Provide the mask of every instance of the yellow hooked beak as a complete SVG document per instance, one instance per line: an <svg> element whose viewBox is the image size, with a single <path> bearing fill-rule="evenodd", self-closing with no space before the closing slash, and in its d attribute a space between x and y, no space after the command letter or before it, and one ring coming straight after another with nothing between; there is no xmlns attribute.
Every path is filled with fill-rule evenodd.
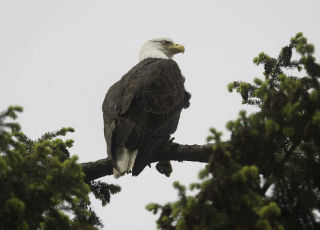
<svg viewBox="0 0 320 230"><path fill-rule="evenodd" d="M175 54L183 52L181 53L184 53L185 49L185 47L183 45L175 43L172 44L168 46L167 45L167 49L171 51L171 52Z"/></svg>

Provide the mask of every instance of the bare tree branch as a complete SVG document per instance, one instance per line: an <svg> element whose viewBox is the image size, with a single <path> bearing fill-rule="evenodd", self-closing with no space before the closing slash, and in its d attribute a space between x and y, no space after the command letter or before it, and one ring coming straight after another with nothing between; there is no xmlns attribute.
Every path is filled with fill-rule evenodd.
<svg viewBox="0 0 320 230"><path fill-rule="evenodd" d="M204 162L204 163L208 162L210 154L214 153L213 152L211 144L201 145L183 145L176 143L168 143L167 145L163 146L155 156L150 163L162 161L183 161ZM82 163L82 168L86 175L86 180L91 181L107 175L112 175L113 173L112 161L107 158L92 162Z"/></svg>

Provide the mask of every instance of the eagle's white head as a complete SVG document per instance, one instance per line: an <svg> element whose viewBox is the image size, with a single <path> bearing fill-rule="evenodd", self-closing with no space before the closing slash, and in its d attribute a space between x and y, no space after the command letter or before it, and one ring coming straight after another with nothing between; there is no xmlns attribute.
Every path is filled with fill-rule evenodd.
<svg viewBox="0 0 320 230"><path fill-rule="evenodd" d="M148 58L159 58L170 59L174 56L172 55L182 52L182 54L185 50L184 46L173 42L171 39L167 38L155 38L157 39L152 39L144 43L140 50L139 55L139 61L141 61Z"/></svg>

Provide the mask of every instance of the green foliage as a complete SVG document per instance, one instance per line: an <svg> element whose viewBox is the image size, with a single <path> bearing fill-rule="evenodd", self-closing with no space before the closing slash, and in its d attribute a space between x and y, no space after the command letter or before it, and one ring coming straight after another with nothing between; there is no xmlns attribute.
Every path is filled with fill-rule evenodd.
<svg viewBox="0 0 320 230"><path fill-rule="evenodd" d="M107 184L103 182L99 181L90 181L89 184L91 190L97 199L101 200L103 206L104 206L111 201L110 200L111 194L115 194L120 192L121 191L121 187L117 185L111 184Z"/></svg>
<svg viewBox="0 0 320 230"><path fill-rule="evenodd" d="M190 185L190 189L198 191L195 196L187 196L185 187L176 182L174 186L178 191L179 197L178 201L164 205L152 204L147 206L147 210L160 214L157 224L159 229L229 229L258 229L265 230L300 229L311 230L320 229L320 223L318 215L320 208L320 97L319 87L320 67L313 56L314 48L300 32L291 41L289 45L283 48L277 58L273 58L264 53L260 53L254 60L255 64L264 66L264 79L255 79L253 84L242 82L234 82L228 85L229 91L236 90L242 97L244 103L258 106L259 111L250 115L241 110L238 120L228 122L227 127L231 134L230 141L221 141L221 133L211 128L211 136L207 139L213 142L213 153L207 166L199 174L201 181ZM307 75L300 78L286 74L288 68ZM292 60L292 55L294 51L300 56L300 60Z"/></svg>
<svg viewBox="0 0 320 230"><path fill-rule="evenodd" d="M83 180L84 176L76 156L70 157L68 150L72 145L72 140L63 140L56 137L67 135L68 132L72 132L73 128L63 128L56 132L47 133L34 142L21 132L19 124L12 122L5 122L8 117L14 119L17 117L16 112L22 112L22 107L9 107L8 110L0 114L0 186L1 190L0 195L0 229L21 229L25 230L30 229L96 229L102 225L96 215L89 207L90 202L88 196L90 190L88 185Z"/></svg>

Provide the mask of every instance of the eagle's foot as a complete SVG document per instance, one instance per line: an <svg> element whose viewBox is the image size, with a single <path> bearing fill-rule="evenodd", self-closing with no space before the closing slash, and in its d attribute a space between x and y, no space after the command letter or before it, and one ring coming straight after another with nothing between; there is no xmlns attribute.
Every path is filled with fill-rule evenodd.
<svg viewBox="0 0 320 230"><path fill-rule="evenodd" d="M170 161L161 161L157 163L156 168L158 171L159 172L162 174L166 175L168 177L170 176L173 170Z"/></svg>

